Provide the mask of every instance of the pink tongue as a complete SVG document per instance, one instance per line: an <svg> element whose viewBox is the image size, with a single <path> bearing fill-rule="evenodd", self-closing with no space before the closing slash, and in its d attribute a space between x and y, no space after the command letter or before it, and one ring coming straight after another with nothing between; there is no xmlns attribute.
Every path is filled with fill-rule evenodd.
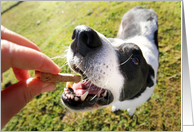
<svg viewBox="0 0 194 132"><path fill-rule="evenodd" d="M72 88L74 89L74 93L77 95L81 95L85 93L87 91L89 91L89 94L96 94L104 92L104 89L102 89L91 83L91 81L88 81L84 82L74 83Z"/></svg>

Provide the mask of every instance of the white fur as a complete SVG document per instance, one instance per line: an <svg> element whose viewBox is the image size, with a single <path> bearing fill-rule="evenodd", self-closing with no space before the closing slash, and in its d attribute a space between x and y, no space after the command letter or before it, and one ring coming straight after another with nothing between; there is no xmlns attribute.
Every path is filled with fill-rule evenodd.
<svg viewBox="0 0 194 132"><path fill-rule="evenodd" d="M150 40L153 40L154 38L154 33L157 29L158 28L157 25L158 19L156 15L154 18L154 20L143 22L141 22L139 23L141 28L141 35L146 37Z"/></svg>
<svg viewBox="0 0 194 132"><path fill-rule="evenodd" d="M67 55L67 60L69 65L74 64L84 71L88 78L91 82L99 87L101 87L110 90L113 95L114 95L114 99L113 102L117 102L119 99L119 95L123 86L124 82L124 78L122 74L121 74L118 66L119 64L118 58L116 52L114 48L106 37L100 33L96 31L98 34L100 38L102 43L102 47L100 51L94 55L89 57L88 56L87 62L83 64L86 69L87 70L83 70L82 64L83 62L83 57L78 53L73 56L73 53L70 47L69 48ZM108 67L108 68L106 67L107 65ZM105 63L106 65L103 64Z"/></svg>
<svg viewBox="0 0 194 132"><path fill-rule="evenodd" d="M101 67L97 67L100 69L105 70L106 74L106 77L101 79L101 84L96 84L96 85L106 89L110 90L114 96L114 98L113 102L116 102L119 98L120 90L122 89L124 82L124 78L122 74L121 74L118 66L119 64L118 57L117 57L115 49L113 47L110 42L105 36L101 34L96 31L100 37L103 44L103 51L102 50L100 54L101 54L99 60L100 58L101 63L106 63L109 67L109 69ZM99 74L100 79L102 76L102 74ZM102 55L103 52L104 52L105 55Z"/></svg>
<svg viewBox="0 0 194 132"><path fill-rule="evenodd" d="M136 108L142 104L149 99L153 92L155 84L156 84L156 78L158 66L158 50L155 44L154 43L154 33L157 29L157 17L155 17L154 20L140 23L141 27L141 35L130 38L126 40L116 39L114 39L114 41L111 46L111 42L103 35L96 31L98 34L102 42L102 47L99 53L95 53L95 55L88 58L88 64L84 64L87 68L88 69L84 71L91 81L91 82L100 87L107 89L111 91L114 97L114 99L112 103L111 102L113 112L114 111L120 109L125 110L126 108L128 112L131 117L134 113ZM154 86L145 89L145 91L138 97L131 100L127 100L122 102L119 101L119 97L121 92L121 90L124 84L124 78L119 69L119 63L118 58L116 52L114 48L124 43L133 43L140 47L140 48L147 63L152 66L153 70L154 68L155 77L151 77L154 82ZM78 52L73 58L73 54L70 48L69 48L67 56L68 56L67 59L70 67L72 63L75 64L81 69L83 68L82 65L83 58ZM122 27L122 23L119 28L118 35L120 35L123 30ZM104 64L105 62L109 67L107 68L102 64ZM92 72L95 71L95 73Z"/></svg>
<svg viewBox="0 0 194 132"><path fill-rule="evenodd" d="M156 83L156 78L158 66L158 52L157 48L154 44L153 41L149 41L146 37L142 36L136 36L132 38L131 38L125 41L128 43L134 43L138 45L142 51L143 55L149 65L150 64L153 68L155 73L155 77L153 78L154 84L157 84ZM121 102L119 101L115 103L112 104L113 108L111 109L114 111L118 109L122 109L123 110L128 109L129 115L133 115L133 112L135 108L141 105L146 101L149 99L153 92L154 88L155 85L148 88L147 86L146 90L140 96L134 99ZM120 42L125 42L122 40L120 40ZM113 43L116 45L117 41L116 43ZM130 109L132 110L130 113ZM120 39L116 40L119 41L119 40Z"/></svg>
<svg viewBox="0 0 194 132"><path fill-rule="evenodd" d="M125 42L128 43L133 43L139 46L142 51L144 57L149 65L151 65L154 70L155 77L151 79L155 82L153 83L156 84L156 78L158 66L158 50L155 44L154 43L154 33L157 29L157 25L156 22L158 21L156 16L154 19L155 21L140 22L141 28L141 36L136 36L128 39L124 41L124 40L119 39L115 39L115 41L113 44L114 46L118 46ZM118 101L118 102L112 104L112 110L114 111L120 109L124 110L127 109L129 113L130 117L131 116L134 114L136 107L140 106L141 105L146 101L149 99L153 92L154 88L155 85L150 88L147 87L146 89L140 96L131 100L124 101L122 102ZM119 34L121 34L122 30L122 26L120 26L118 33Z"/></svg>

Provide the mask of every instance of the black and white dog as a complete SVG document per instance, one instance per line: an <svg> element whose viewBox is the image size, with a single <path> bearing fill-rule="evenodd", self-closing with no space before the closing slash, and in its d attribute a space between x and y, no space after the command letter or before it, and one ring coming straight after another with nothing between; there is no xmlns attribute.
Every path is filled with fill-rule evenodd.
<svg viewBox="0 0 194 132"><path fill-rule="evenodd" d="M67 59L69 66L76 72L80 73L83 77L83 82L76 83L72 86L68 83L67 88L64 89L61 100L65 107L75 112L86 111L104 107L112 104L112 110L115 111L119 109L127 109L131 117L134 113L136 108L148 100L152 94L156 83L157 70L159 65L158 58L158 53L159 55L157 37L158 33L157 16L155 12L151 9L145 9L139 6L130 10L123 16L118 33L117 38L107 38L95 30L85 25L79 25L74 29L72 37L73 41L68 50Z"/></svg>

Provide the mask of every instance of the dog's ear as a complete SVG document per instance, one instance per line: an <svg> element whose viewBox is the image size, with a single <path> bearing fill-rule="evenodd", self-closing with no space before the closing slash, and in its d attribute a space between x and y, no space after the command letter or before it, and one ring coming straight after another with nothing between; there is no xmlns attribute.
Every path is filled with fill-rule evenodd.
<svg viewBox="0 0 194 132"><path fill-rule="evenodd" d="M152 87L154 84L154 82L152 78L154 78L154 71L152 67L153 66L148 65L148 71L147 84L148 87ZM151 76L152 76L152 77L151 78Z"/></svg>

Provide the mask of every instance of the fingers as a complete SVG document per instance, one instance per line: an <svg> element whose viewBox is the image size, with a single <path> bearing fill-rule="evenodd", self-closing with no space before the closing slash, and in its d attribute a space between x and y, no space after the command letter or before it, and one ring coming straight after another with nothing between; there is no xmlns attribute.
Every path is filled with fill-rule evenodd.
<svg viewBox="0 0 194 132"><path fill-rule="evenodd" d="M5 39L6 40L17 44L23 46L28 47L34 49L38 51L40 51L37 45L32 42L24 37L6 28L1 25L1 39Z"/></svg>
<svg viewBox="0 0 194 132"><path fill-rule="evenodd" d="M40 51L38 47L33 43L27 39L18 34L15 33L1 26L1 73L5 72L7 70L11 67L13 68L13 71L16 77L19 81L18 83L12 85L1 91L1 127L2 127L17 113L35 96L43 92L44 92L50 91L56 89L56 84L54 83L47 83L43 82L36 78L30 78L30 74L29 74L28 70L33 70L35 69L43 72L47 72L51 73L56 74L60 72L60 68L47 56L39 51Z"/></svg>
<svg viewBox="0 0 194 132"><path fill-rule="evenodd" d="M13 72L14 72L15 76L16 77L18 81L25 80L26 80L31 77L29 71L27 70L16 68L12 68Z"/></svg>
<svg viewBox="0 0 194 132"><path fill-rule="evenodd" d="M17 113L32 99L37 95L43 92L51 91L56 89L56 84L54 83L47 83L43 82L36 78L30 78L27 80L21 81L17 83L12 85L1 91L1 127L2 127Z"/></svg>
<svg viewBox="0 0 194 132"><path fill-rule="evenodd" d="M47 72L51 73L56 74L60 72L60 67L57 66L49 57L42 53L33 49L15 44L11 42L5 40L1 40L1 72L4 72L11 67L15 67L21 69L28 70L32 70L36 69L43 72Z"/></svg>

